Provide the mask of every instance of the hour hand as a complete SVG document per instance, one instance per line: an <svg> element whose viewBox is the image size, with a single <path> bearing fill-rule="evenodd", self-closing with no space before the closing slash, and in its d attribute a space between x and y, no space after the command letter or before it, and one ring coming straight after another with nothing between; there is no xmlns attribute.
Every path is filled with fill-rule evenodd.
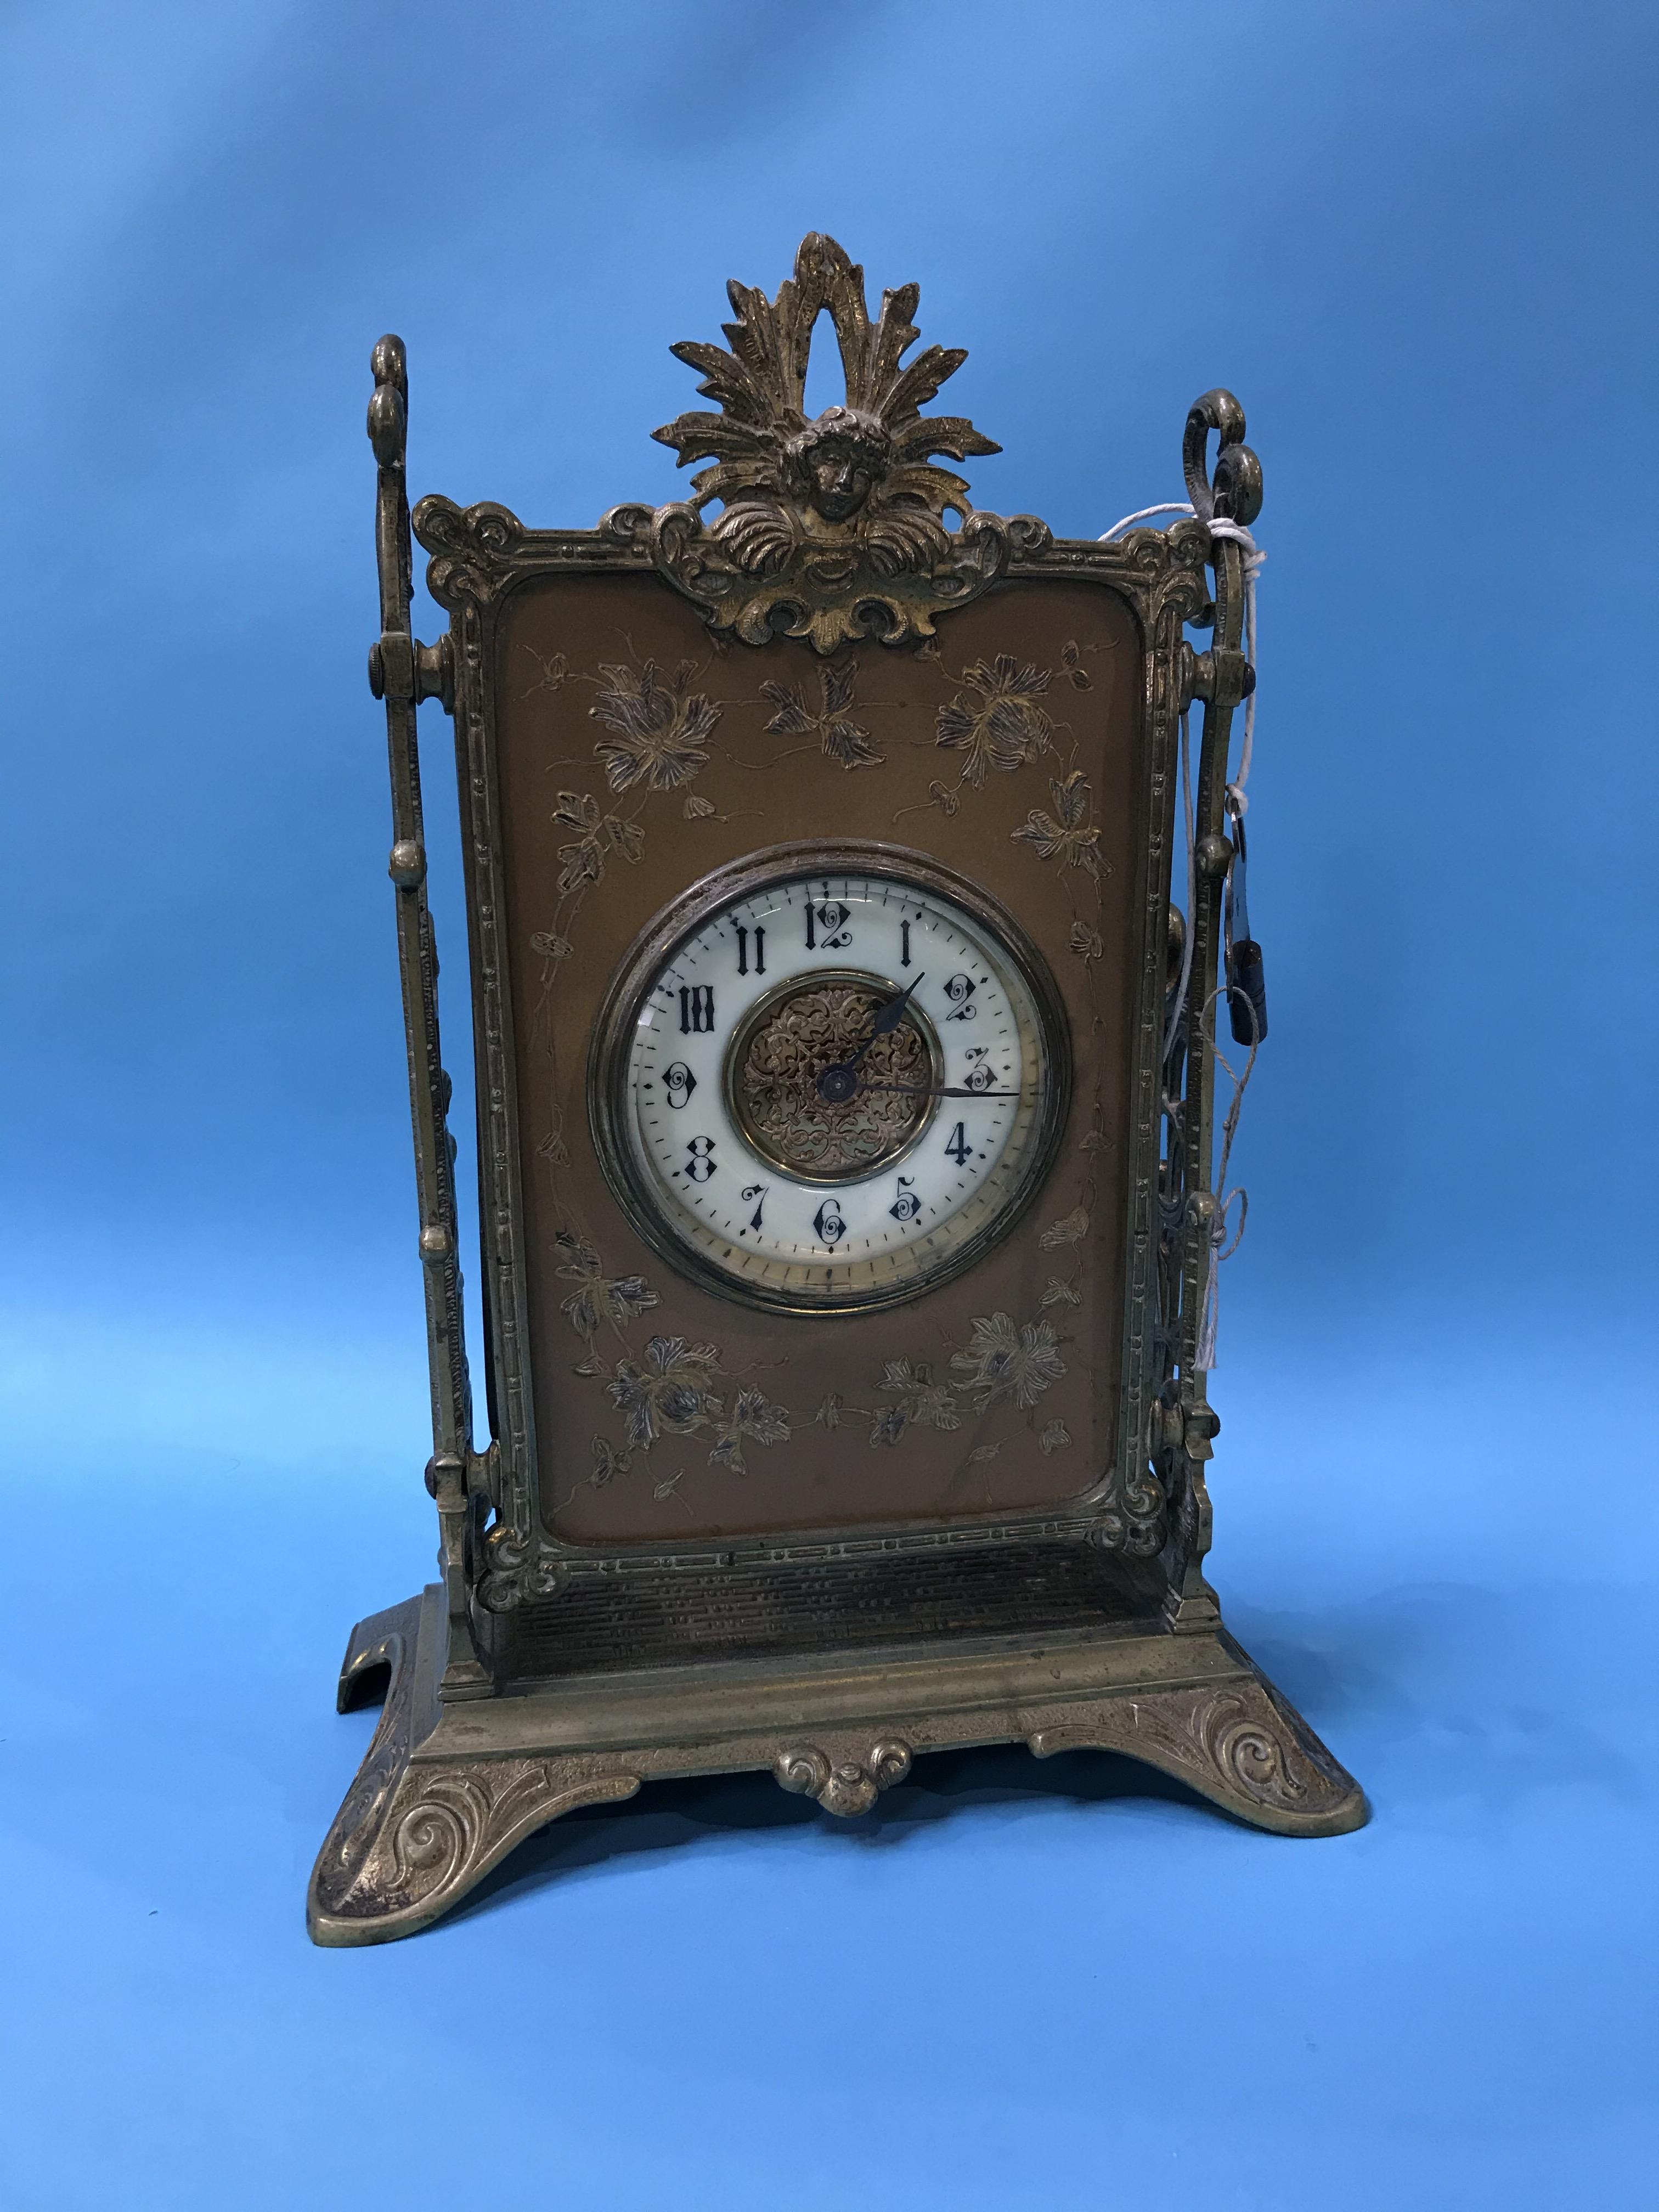
<svg viewBox="0 0 1659 2212"><path fill-rule="evenodd" d="M897 1028L911 995L924 977L921 973L877 1010L869 1033L849 1058L819 1070L815 1085L823 1100L830 1104L846 1103L860 1086L857 1073L858 1066L876 1040Z"/></svg>
<svg viewBox="0 0 1659 2212"><path fill-rule="evenodd" d="M898 1026L910 997L925 976L923 970L909 983L881 1006L874 1017L869 1036L848 1065L855 1063L878 1037L893 1030Z"/></svg>

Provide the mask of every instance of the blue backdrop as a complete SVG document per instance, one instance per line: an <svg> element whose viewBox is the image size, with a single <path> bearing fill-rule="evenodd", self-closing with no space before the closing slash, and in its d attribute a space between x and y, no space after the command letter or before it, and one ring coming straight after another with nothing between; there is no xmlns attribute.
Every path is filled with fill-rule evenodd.
<svg viewBox="0 0 1659 2212"><path fill-rule="evenodd" d="M1654 2158L1651 1609L1652 736L1655 17L1641 4L1119 4L633 0L614 6L34 2L0 20L7 779L7 1701L0 1848L11 1961L0 2032L0 2196L17 2211L285 2212L318 2195L373 2209L488 2190L580 2207L1554 2207L1637 2202ZM881 285L920 279L925 337L972 349L951 397L1006 449L974 471L979 501L1083 535L1179 488L1185 408L1217 382L1240 394L1267 479L1251 893L1273 1011L1235 1163L1253 1198L1249 1237L1223 1273L1214 1571L1233 1624L1373 1794L1372 1827L1319 1845L1247 1834L1128 1766L1000 1755L937 1761L847 1831L758 1783L685 1786L551 1829L439 1931L381 1952L314 1953L301 1925L305 1873L373 1726L330 1703L345 1630L430 1571L422 1330L391 910L383 726L362 676L374 618L367 353L386 328L409 342L412 485L574 524L680 481L647 432L692 401L670 340L714 334L729 274L774 289L807 228L833 232ZM433 708L428 775L452 1065L466 1034L446 734Z"/></svg>

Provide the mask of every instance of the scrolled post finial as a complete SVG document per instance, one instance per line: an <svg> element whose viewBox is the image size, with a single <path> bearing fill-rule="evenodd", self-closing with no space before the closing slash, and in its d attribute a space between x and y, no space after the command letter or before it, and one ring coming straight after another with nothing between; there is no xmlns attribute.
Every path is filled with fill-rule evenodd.
<svg viewBox="0 0 1659 2212"><path fill-rule="evenodd" d="M1247 527L1259 515L1263 497L1260 461L1245 442L1245 413L1233 393L1218 387L1201 396L1188 411L1183 436L1182 466L1188 497L1198 516L1206 523L1219 517ZM1207 467L1207 439L1212 430L1220 441L1212 477Z"/></svg>
<svg viewBox="0 0 1659 2212"><path fill-rule="evenodd" d="M375 386L368 406L367 430L378 469L376 541L380 586L382 642L387 635L406 637L410 635L412 589L412 551L404 471L407 424L407 370L405 349L402 339L390 333L378 340L369 359ZM372 672L371 683L377 696L382 696Z"/></svg>
<svg viewBox="0 0 1659 2212"><path fill-rule="evenodd" d="M389 332L378 340L371 353L370 367L377 384L391 384L406 401L408 391L406 349L401 337Z"/></svg>
<svg viewBox="0 0 1659 2212"><path fill-rule="evenodd" d="M368 433L378 464L383 468L402 466L404 458L407 416L407 380L406 356L402 339L389 334L378 341L371 354L370 366L376 382L368 409Z"/></svg>

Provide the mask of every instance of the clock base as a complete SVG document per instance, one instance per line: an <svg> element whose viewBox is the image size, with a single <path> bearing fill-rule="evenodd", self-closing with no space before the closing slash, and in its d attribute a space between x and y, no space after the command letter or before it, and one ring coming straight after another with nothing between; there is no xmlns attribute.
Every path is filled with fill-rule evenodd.
<svg viewBox="0 0 1659 2212"><path fill-rule="evenodd" d="M1370 1817L1364 1793L1224 1629L1180 1634L1139 1620L1103 1628L941 1638L926 1646L607 1672L483 1701L445 1705L438 1695L447 1632L442 1591L433 1584L421 1596L362 1621L352 1632L339 1680L340 1711L385 1696L381 1722L313 1869L307 1900L307 1929L319 1945L341 1947L389 1941L430 1926L532 1832L579 1806L627 1800L647 1780L757 1769L845 1818L862 1814L927 1751L1024 1741L1036 1757L1088 1747L1128 1754L1174 1777L1249 1825L1284 1835L1315 1837L1351 1832Z"/></svg>

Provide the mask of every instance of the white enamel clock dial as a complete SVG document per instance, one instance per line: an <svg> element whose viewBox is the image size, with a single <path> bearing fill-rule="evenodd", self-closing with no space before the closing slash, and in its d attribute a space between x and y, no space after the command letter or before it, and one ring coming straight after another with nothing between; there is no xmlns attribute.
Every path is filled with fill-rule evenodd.
<svg viewBox="0 0 1659 2212"><path fill-rule="evenodd" d="M748 863L735 885L715 881L637 948L602 1034L593 1112L602 1152L631 1214L658 1249L709 1284L750 1302L816 1310L855 1310L915 1295L968 1264L1007 1227L1048 1165L1067 1084L1063 1024L1051 984L1015 925L969 884L920 860L911 869L884 855L881 864L815 869Z"/></svg>

